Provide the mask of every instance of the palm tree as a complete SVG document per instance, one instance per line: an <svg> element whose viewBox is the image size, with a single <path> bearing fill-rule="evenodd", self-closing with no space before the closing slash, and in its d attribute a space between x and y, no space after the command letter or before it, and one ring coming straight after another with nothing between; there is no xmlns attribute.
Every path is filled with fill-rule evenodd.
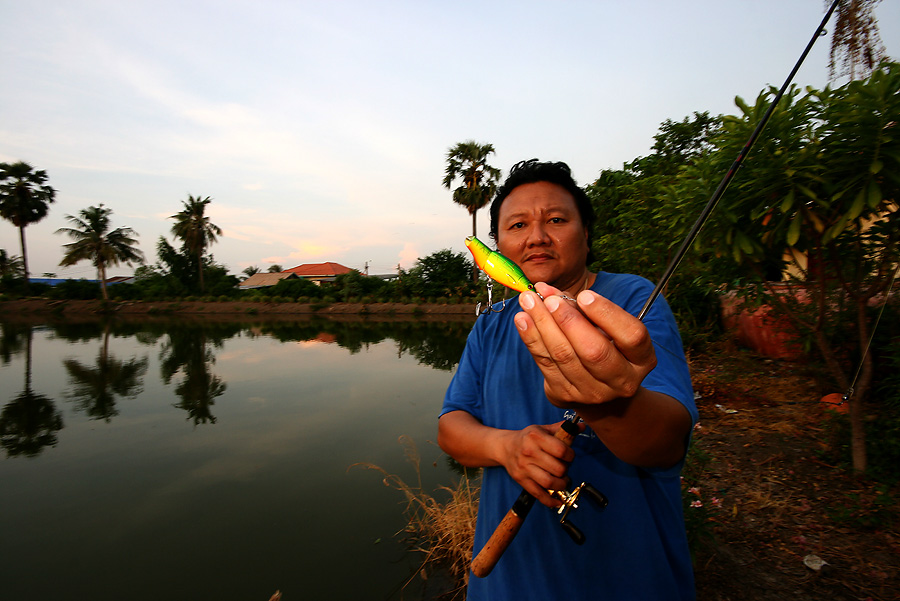
<svg viewBox="0 0 900 601"><path fill-rule="evenodd" d="M25 227L42 220L49 212L49 204L54 202L55 190L47 184L47 172L42 170L35 170L26 163L20 161L15 163L0 163L0 217L9 221L19 229L26 290L29 276L25 237Z"/></svg>
<svg viewBox="0 0 900 601"><path fill-rule="evenodd" d="M498 181L502 171L487 164L487 157L495 151L491 144L482 145L470 140L456 145L448 150L447 163L443 184L448 190L452 188L454 180L458 178L462 178L462 185L453 190L453 201L465 207L472 217L473 229L473 236L476 236L476 212L488 204L496 191Z"/></svg>
<svg viewBox="0 0 900 601"><path fill-rule="evenodd" d="M14 277L18 277L22 275L24 271L24 268L21 257L8 255L5 249L0 249L0 277L7 276Z"/></svg>
<svg viewBox="0 0 900 601"><path fill-rule="evenodd" d="M106 270L108 266L114 266L124 262L129 265L143 262L143 253L135 248L137 241L133 236L137 235L131 228L123 227L110 231L110 217L112 210L101 205L81 210L78 217L67 215L66 218L76 227L70 228L61 228L55 233L66 233L76 241L64 245L65 253L59 266L71 266L83 260L90 260L97 269L103 300L109 300L106 285L107 274Z"/></svg>
<svg viewBox="0 0 900 601"><path fill-rule="evenodd" d="M218 236L222 235L222 229L210 222L209 217L204 215L206 207L212 200L208 197L204 198L189 196L189 200L183 202L183 210L169 217L176 221L172 228L172 232L176 237L181 239L186 250L196 256L199 273L200 291L204 290L203 272L204 266L203 257L208 246L215 242Z"/></svg>
<svg viewBox="0 0 900 601"><path fill-rule="evenodd" d="M249 266L242 271L242 273L246 275L248 278L258 273L260 273L261 269L257 266Z"/></svg>

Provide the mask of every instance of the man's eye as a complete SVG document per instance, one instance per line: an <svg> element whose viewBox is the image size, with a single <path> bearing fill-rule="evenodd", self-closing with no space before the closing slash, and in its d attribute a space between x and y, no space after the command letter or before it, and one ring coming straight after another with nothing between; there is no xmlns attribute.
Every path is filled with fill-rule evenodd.
<svg viewBox="0 0 900 601"><path fill-rule="evenodd" d="M564 223L564 219L560 217L554 217L549 220L549 223L557 224Z"/></svg>
<svg viewBox="0 0 900 601"><path fill-rule="evenodd" d="M524 223L520 222L516 222L518 223L511 224L509 228L510 229L521 229L523 226L524 228Z"/></svg>

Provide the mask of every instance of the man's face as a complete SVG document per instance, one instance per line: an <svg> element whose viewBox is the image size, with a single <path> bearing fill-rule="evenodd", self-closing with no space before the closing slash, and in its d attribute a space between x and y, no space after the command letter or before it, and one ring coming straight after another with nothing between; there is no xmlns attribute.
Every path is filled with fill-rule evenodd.
<svg viewBox="0 0 900 601"><path fill-rule="evenodd" d="M546 182L538 182L518 186L507 196L501 205L498 218L497 239L499 251L519 265L532 283L545 282L563 290L581 285L585 272L585 263L588 252L586 231L572 195L558 185Z"/></svg>

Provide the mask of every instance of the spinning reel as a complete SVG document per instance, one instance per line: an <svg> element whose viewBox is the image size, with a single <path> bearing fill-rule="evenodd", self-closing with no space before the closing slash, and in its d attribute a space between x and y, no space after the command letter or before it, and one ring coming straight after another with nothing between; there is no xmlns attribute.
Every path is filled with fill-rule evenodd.
<svg viewBox="0 0 900 601"><path fill-rule="evenodd" d="M552 496L562 501L563 505L559 507L558 514L561 515L560 524L566 532L576 544L583 545L586 539L584 535L572 522L568 521L569 512L578 508L577 502L582 493L601 511L608 505L608 500L604 494L588 483L583 483L570 492L564 491L549 491Z"/></svg>

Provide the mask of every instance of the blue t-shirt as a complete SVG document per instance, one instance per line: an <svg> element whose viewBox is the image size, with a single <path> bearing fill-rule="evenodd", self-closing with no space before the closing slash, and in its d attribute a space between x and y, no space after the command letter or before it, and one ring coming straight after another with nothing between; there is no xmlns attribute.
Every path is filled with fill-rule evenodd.
<svg viewBox="0 0 900 601"><path fill-rule="evenodd" d="M568 518L587 538L582 546L575 544L560 526L558 513L536 502L515 539L490 574L482 579L469 574L468 599L472 601L581 599L604 600L694 600L693 574L682 514L680 476L681 464L669 469L643 469L621 461L588 429L572 443L577 456L567 471L574 487L586 481L608 497L608 506L601 511L583 497ZM552 405L544 395L543 376L519 336L512 317L519 312L518 297L508 302L505 311L480 316L469 336L461 361L448 389L441 414L456 410L466 411L491 428L521 429L533 424L551 424L566 418L566 411ZM698 418L689 373L676 323L666 302L659 297L644 320L654 343L658 365L643 381L644 388L664 393L683 403L695 424ZM500 467L484 468L474 546L476 555L523 489ZM637 275L599 273L591 289L637 316L654 286Z"/></svg>

